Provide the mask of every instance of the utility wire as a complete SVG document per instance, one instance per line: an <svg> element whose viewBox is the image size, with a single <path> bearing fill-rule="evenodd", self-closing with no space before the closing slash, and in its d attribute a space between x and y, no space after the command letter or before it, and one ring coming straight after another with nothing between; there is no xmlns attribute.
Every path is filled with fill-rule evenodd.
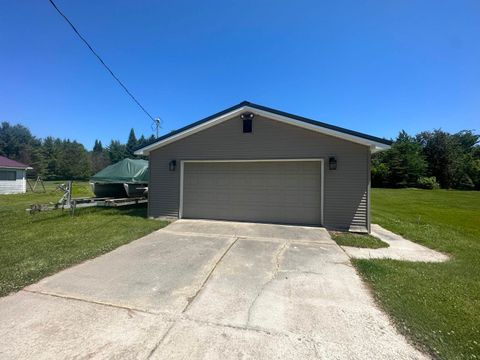
<svg viewBox="0 0 480 360"><path fill-rule="evenodd" d="M73 30L100 62L124 90L133 100L150 119L155 122L155 120L151 114L145 109L135 97L120 80L113 72L97 53L87 41L79 32L69 19L64 14L57 6L52 0L48 0L55 9L65 20L69 24Z"/></svg>

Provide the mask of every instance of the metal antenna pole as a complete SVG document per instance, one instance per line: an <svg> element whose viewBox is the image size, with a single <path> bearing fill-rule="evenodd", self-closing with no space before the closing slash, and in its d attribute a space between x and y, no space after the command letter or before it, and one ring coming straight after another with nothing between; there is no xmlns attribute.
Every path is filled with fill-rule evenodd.
<svg viewBox="0 0 480 360"><path fill-rule="evenodd" d="M161 124L162 122L161 118L158 117L153 120L152 129L152 131L154 126L155 128L156 138L160 137L159 136L159 129L161 128Z"/></svg>

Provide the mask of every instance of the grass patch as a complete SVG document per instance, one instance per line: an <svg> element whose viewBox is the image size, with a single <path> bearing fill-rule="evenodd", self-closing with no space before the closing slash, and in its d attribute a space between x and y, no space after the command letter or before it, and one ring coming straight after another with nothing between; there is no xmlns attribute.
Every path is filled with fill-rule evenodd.
<svg viewBox="0 0 480 360"><path fill-rule="evenodd" d="M43 203L56 202L63 193L54 190L58 182L47 182L47 193L32 193L9 195L0 195L0 297L20 289L60 270L107 252L160 228L165 226L167 222L146 219L146 204L120 208L93 208L77 209L75 217L71 217L69 212L59 210L39 213L31 215L24 210L32 203ZM91 196L89 184L75 182L73 188L75 197Z"/></svg>
<svg viewBox="0 0 480 360"><path fill-rule="evenodd" d="M470 192L439 190L393 189L372 189L372 209L373 221L394 232L431 248L450 254L453 260L443 263L433 264L404 262L389 260L355 260L354 264L362 275L371 286L377 299L395 321L399 330L407 335L428 352L442 359L480 359L480 192Z"/></svg>
<svg viewBox="0 0 480 360"><path fill-rule="evenodd" d="M332 239L336 241L338 245L355 247L362 248L370 248L375 249L380 248L384 248L389 246L388 244L373 236L368 234L363 234L344 232L336 232L332 231L330 234Z"/></svg>

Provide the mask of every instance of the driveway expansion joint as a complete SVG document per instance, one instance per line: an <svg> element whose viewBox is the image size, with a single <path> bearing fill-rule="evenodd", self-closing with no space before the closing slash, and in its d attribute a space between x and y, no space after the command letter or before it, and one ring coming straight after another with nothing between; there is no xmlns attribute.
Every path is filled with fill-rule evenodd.
<svg viewBox="0 0 480 360"><path fill-rule="evenodd" d="M168 230L167 228L163 228L163 229L158 230L158 232L168 233L173 235L186 236L214 238L237 238L237 236L236 235L216 234L207 233L195 232L184 232Z"/></svg>
<svg viewBox="0 0 480 360"><path fill-rule="evenodd" d="M53 293L41 291L30 290L25 288L19 291L21 291L34 294L53 297L62 299L66 300L70 300L82 302L109 307L131 311L143 313L151 315L157 315L161 316L166 314L162 313L158 313L146 310L128 306L115 304L104 302L85 299L72 296L64 295Z"/></svg>

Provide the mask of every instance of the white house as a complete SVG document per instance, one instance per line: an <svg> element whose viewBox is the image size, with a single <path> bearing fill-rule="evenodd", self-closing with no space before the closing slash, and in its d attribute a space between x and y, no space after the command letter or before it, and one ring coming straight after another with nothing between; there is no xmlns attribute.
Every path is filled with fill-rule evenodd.
<svg viewBox="0 0 480 360"><path fill-rule="evenodd" d="M0 155L0 194L26 193L26 169L33 169L27 165L21 163L7 158Z"/></svg>

